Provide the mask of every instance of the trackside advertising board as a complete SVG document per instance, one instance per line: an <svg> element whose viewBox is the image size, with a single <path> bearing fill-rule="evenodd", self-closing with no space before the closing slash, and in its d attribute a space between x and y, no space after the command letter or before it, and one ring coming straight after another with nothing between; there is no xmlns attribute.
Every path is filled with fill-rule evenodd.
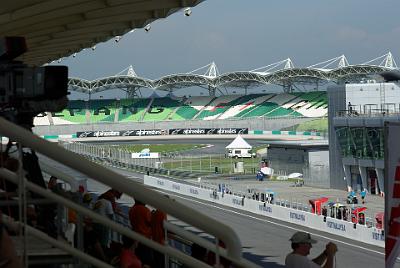
<svg viewBox="0 0 400 268"><path fill-rule="evenodd" d="M128 130L112 131L108 130L100 131L94 131L76 132L76 138L104 137L109 137L132 136L147 136L170 135L207 135L230 134L234 135L241 134L248 134L249 132L248 128L181 128L177 129L162 130L160 129L148 130Z"/></svg>
<svg viewBox="0 0 400 268"><path fill-rule="evenodd" d="M248 134L248 128L180 128L178 129L170 129L168 133L170 134L168 135L207 135L228 134Z"/></svg>
<svg viewBox="0 0 400 268"><path fill-rule="evenodd" d="M167 134L166 130L155 129L153 130L131 130L111 131L93 131L77 132L76 134L77 138L98 137L109 137L130 136L154 136L163 135Z"/></svg>
<svg viewBox="0 0 400 268"><path fill-rule="evenodd" d="M133 159L156 159L160 158L160 154L158 153L142 152L138 153L132 153L131 156Z"/></svg>
<svg viewBox="0 0 400 268"><path fill-rule="evenodd" d="M385 244L385 248L386 268L392 268L400 252L400 138L400 123L389 122L385 122L385 179L384 177L385 185L385 219L384 219L386 235Z"/></svg>

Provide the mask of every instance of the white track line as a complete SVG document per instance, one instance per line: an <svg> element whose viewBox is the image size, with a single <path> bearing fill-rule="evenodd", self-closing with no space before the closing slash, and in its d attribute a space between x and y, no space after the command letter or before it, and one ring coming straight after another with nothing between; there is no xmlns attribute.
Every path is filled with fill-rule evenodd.
<svg viewBox="0 0 400 268"><path fill-rule="evenodd" d="M283 224L278 223L257 217L249 215L243 213L213 205L209 204L189 198L183 197L181 195L177 195L176 193L162 191L158 188L157 191L167 194L170 196L175 196L180 198L186 200L201 204L205 206L207 206L215 208L232 213L243 216L258 220L263 222L267 222L275 225L297 231L302 228L296 228ZM352 244L339 240L328 237L318 234L310 232L312 234L318 237L321 237L331 241L344 244L352 247L361 249L378 254L383 255L385 255L385 253L370 249L360 246Z"/></svg>

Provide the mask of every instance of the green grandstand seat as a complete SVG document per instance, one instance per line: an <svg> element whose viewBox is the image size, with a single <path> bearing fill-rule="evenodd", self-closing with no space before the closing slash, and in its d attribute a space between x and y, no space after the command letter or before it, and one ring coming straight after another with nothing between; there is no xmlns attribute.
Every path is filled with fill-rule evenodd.
<svg viewBox="0 0 400 268"><path fill-rule="evenodd" d="M153 102L152 102L151 106L146 112L143 118L143 121L159 121L166 120L170 119L168 117L174 110L182 104L179 101L172 99L168 97L164 97L162 98L154 98Z"/></svg>
<svg viewBox="0 0 400 268"><path fill-rule="evenodd" d="M119 110L118 117L118 121L124 122L135 121L140 121L151 99L147 98L148 99L124 99L120 100Z"/></svg>
<svg viewBox="0 0 400 268"><path fill-rule="evenodd" d="M90 121L91 123L104 122L114 122L116 107L116 100L110 99L94 99L96 100L91 100L89 103Z"/></svg>
<svg viewBox="0 0 400 268"><path fill-rule="evenodd" d="M247 117L255 117L262 116L267 113L279 107L280 106L275 103L269 102L266 102L262 103L255 108L249 112L245 111L241 112L244 114L239 113L238 117L246 118Z"/></svg>
<svg viewBox="0 0 400 268"><path fill-rule="evenodd" d="M249 95L241 96L242 97L237 96L233 96L225 95L226 96L221 96L211 102L217 104L211 110L207 109L205 109L195 118L200 119L202 119L210 116L214 116L221 115L230 108L246 101L247 100L254 98L254 94L253 96ZM228 97L234 98L234 99L230 101L226 101L226 98L230 98Z"/></svg>
<svg viewBox="0 0 400 268"><path fill-rule="evenodd" d="M281 107L278 107L278 108L266 114L263 115L266 117L282 117L289 116L293 117L298 116L302 116L301 114L291 109L285 109Z"/></svg>
<svg viewBox="0 0 400 268"><path fill-rule="evenodd" d="M183 104L184 106L179 107L175 112L175 113L171 115L169 119L174 120L188 120L193 119L193 118L198 112L198 110L188 105Z"/></svg>
<svg viewBox="0 0 400 268"><path fill-rule="evenodd" d="M86 114L87 102L86 102L82 100L70 100L68 103L67 108L60 112L54 113L52 113L52 116L55 122L56 125L57 123L56 117L57 118L73 123L82 123L82 124L86 123Z"/></svg>

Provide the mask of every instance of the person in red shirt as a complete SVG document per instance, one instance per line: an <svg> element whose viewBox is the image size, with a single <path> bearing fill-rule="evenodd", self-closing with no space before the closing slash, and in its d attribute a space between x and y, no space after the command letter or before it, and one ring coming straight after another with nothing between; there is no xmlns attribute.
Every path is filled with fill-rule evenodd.
<svg viewBox="0 0 400 268"><path fill-rule="evenodd" d="M161 210L157 209L152 211L151 220L152 235L152 239L157 242L164 245L165 243L165 236L163 223L167 220L167 214Z"/></svg>
<svg viewBox="0 0 400 268"><path fill-rule="evenodd" d="M129 218L131 226L133 230L150 239L152 238L151 225L151 213L150 209L145 206L145 204L138 200L135 200L135 204L134 205L129 211Z"/></svg>
<svg viewBox="0 0 400 268"><path fill-rule="evenodd" d="M129 211L129 218L132 229L136 232L148 238L148 239L152 239L151 220L151 211L145 205L145 204L138 200L135 200L135 204L131 208ZM153 267L154 261L153 250L140 242L137 248L136 253L144 265L149 265L147 266Z"/></svg>
<svg viewBox="0 0 400 268"><path fill-rule="evenodd" d="M122 238L123 246L122 253L121 251L120 258L120 266L118 267L125 268L142 268L142 264L140 260L135 254L135 249L137 245L137 242L128 237L124 236Z"/></svg>
<svg viewBox="0 0 400 268"><path fill-rule="evenodd" d="M152 237L153 241L157 242L163 245L165 244L165 232L163 224L167 219L167 214L164 212L158 209L152 211L151 225L152 229ZM155 251L154 252L154 256L156 267L163 268L165 267L165 256L161 252Z"/></svg>

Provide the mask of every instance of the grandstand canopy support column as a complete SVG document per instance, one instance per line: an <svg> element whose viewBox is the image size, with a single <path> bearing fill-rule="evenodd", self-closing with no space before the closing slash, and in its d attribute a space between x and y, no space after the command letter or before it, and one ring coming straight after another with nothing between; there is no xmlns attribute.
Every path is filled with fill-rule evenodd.
<svg viewBox="0 0 400 268"><path fill-rule="evenodd" d="M214 97L215 96L216 88L211 86L208 87L209 95Z"/></svg>
<svg viewBox="0 0 400 268"><path fill-rule="evenodd" d="M170 87L168 90L168 95L166 96L169 96L171 98L173 95L173 87Z"/></svg>
<svg viewBox="0 0 400 268"><path fill-rule="evenodd" d="M285 93L289 93L293 92L293 86L291 82L286 82L281 86L283 86L283 90Z"/></svg>
<svg viewBox="0 0 400 268"><path fill-rule="evenodd" d="M92 94L90 90L88 93L88 101L86 105L88 107L85 107L90 109L91 98Z"/></svg>
<svg viewBox="0 0 400 268"><path fill-rule="evenodd" d="M128 86L126 89L127 94L127 98L135 98L137 95L137 87L133 86Z"/></svg>

